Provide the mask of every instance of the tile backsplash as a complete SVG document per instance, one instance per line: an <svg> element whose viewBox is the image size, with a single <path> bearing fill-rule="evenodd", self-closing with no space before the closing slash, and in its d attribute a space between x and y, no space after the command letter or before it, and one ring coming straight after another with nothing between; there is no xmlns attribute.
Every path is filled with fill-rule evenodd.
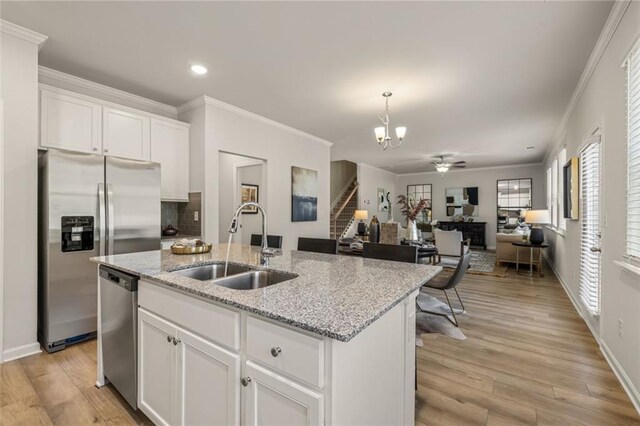
<svg viewBox="0 0 640 426"><path fill-rule="evenodd" d="M194 235L201 236L202 232L201 224L202 202L201 192L189 193L189 202L161 202L161 223L163 228L170 224L179 229L181 235ZM195 220L195 212L198 212L198 221Z"/></svg>

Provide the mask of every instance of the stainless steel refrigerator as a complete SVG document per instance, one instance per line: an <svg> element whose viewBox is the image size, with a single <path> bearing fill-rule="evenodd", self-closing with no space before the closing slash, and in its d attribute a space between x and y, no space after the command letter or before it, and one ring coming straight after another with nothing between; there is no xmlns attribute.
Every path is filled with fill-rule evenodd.
<svg viewBox="0 0 640 426"><path fill-rule="evenodd" d="M97 267L88 258L95 256L147 251L160 249L161 196L159 164L50 149L39 154L39 205L38 340L49 353L64 349L67 345L95 337L97 328Z"/></svg>

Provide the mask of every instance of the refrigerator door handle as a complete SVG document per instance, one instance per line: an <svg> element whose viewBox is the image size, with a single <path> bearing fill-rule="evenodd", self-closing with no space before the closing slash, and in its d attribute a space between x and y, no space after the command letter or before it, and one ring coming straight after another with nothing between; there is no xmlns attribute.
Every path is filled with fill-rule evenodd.
<svg viewBox="0 0 640 426"><path fill-rule="evenodd" d="M98 186L99 212L99 255L102 256L106 255L106 227L107 223L105 201L105 192L103 183L99 183Z"/></svg>
<svg viewBox="0 0 640 426"><path fill-rule="evenodd" d="M108 213L107 211L108 226L107 230L108 236L108 254L112 256L114 249L114 234L115 230L114 221L114 211L113 200L114 200L112 183L107 183L107 203Z"/></svg>

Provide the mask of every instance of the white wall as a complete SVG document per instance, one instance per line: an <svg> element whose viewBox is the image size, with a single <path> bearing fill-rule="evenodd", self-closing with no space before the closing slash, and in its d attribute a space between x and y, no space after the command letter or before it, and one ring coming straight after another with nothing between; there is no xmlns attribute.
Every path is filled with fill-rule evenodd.
<svg viewBox="0 0 640 426"><path fill-rule="evenodd" d="M584 139L596 126L603 126L603 180L601 194L605 221L602 231L601 314L599 319L585 313L579 300L579 269L580 221L568 221L564 237L549 230L545 236L551 246L547 253L556 271L570 294L576 302L613 365L619 367L617 372L635 400L636 405L640 410L640 278L625 271L613 261L622 261L625 253L626 217L625 207L626 203L626 92L625 71L621 65L627 54L640 35L640 2L632 2L629 6L569 118L552 152L556 153L566 143L568 157L577 156L578 150ZM624 321L623 337L618 336L618 320Z"/></svg>
<svg viewBox="0 0 640 426"><path fill-rule="evenodd" d="M369 219L365 222L369 223L375 214L380 222L387 222L390 215L386 212L379 212L377 202L377 191L379 187L391 191L390 199L392 200L393 212L399 209L395 203L398 195L397 188L397 175L391 172L362 163L358 163L358 180L359 184L358 197L358 209L364 210L368 211Z"/></svg>
<svg viewBox="0 0 640 426"><path fill-rule="evenodd" d="M196 123L190 120L202 114L198 110L204 110L204 146L192 145L192 157L202 156L204 160L203 168L205 176L203 183L205 239L214 242L219 240L219 189L217 180L220 151L264 159L266 163L267 177L263 185L267 186L268 229L269 233L283 235L283 249L294 249L297 245L297 237L302 236L327 238L329 233L330 144L312 136L206 97L202 97L180 108L180 119L191 122L193 128ZM291 222L291 166L302 167L318 171L318 220L314 222ZM202 178L194 177L195 181Z"/></svg>
<svg viewBox="0 0 640 426"><path fill-rule="evenodd" d="M406 194L407 185L416 184L432 184L432 208L433 218L444 222L449 219L446 215L446 205L445 192L446 188L467 187L479 187L479 216L473 219L479 222L487 222L486 229L486 242L488 248L494 249L496 245L497 219L497 179L532 178L532 202L533 208L545 208L546 204L545 186L546 180L545 169L540 165L521 165L517 166L475 169L451 170L443 175L436 172L398 175L397 188L400 194ZM404 223L398 208L394 213L397 221Z"/></svg>
<svg viewBox="0 0 640 426"><path fill-rule="evenodd" d="M257 165L240 167L239 172L239 184L247 184L258 185L258 201L261 202L261 200L267 198L267 192L268 188L262 183L263 179L263 173L267 173L265 169L264 172L262 163ZM261 225L262 223L260 214L244 214L241 220L242 228L241 237L242 244L250 244L251 234L261 234Z"/></svg>
<svg viewBox="0 0 640 426"><path fill-rule="evenodd" d="M4 103L4 157L4 175L0 184L4 186L4 266L3 271L4 287L2 313L3 317L3 361L39 351L37 340L37 231L37 152L38 130L38 45L33 42L0 32L1 60L1 90L0 97Z"/></svg>

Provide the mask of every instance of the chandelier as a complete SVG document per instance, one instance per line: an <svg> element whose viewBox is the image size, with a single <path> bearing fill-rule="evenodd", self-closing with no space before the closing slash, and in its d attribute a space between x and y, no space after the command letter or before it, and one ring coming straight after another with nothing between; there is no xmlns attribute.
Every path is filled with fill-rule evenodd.
<svg viewBox="0 0 640 426"><path fill-rule="evenodd" d="M392 93L388 91L382 94L385 99L385 109L384 116L378 116L383 125L374 129L375 135L380 147L385 151L388 147L395 148L400 146L406 133L406 127L396 127L395 129L396 137L398 141L395 145L392 138L389 133L389 99L392 95Z"/></svg>

